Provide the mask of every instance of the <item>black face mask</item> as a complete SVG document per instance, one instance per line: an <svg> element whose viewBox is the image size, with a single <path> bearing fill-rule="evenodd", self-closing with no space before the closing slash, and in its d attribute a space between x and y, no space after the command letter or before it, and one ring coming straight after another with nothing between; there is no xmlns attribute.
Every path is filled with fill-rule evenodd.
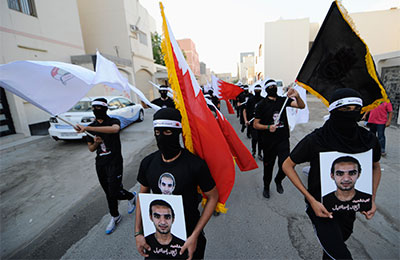
<svg viewBox="0 0 400 260"><path fill-rule="evenodd" d="M180 129L162 128L158 128L154 130L158 130L160 131L160 135L155 135L156 140L157 144L158 147L165 159L169 160L176 156L181 150L182 149L179 142L179 136L181 132ZM167 130L165 129L171 130L173 134L169 135L165 135L162 130Z"/></svg>
<svg viewBox="0 0 400 260"><path fill-rule="evenodd" d="M266 90L266 91L268 95L268 96L273 97L277 97L277 87L268 87Z"/></svg>
<svg viewBox="0 0 400 260"><path fill-rule="evenodd" d="M101 119L103 120L107 118L108 117L107 114L107 109L106 107L102 107L99 109L93 109L93 113L94 113L96 119Z"/></svg>
<svg viewBox="0 0 400 260"><path fill-rule="evenodd" d="M261 93L261 91L255 91L255 95L256 97L260 97Z"/></svg>
<svg viewBox="0 0 400 260"><path fill-rule="evenodd" d="M167 92L165 91L161 91L160 94L163 99L166 99L167 97Z"/></svg>

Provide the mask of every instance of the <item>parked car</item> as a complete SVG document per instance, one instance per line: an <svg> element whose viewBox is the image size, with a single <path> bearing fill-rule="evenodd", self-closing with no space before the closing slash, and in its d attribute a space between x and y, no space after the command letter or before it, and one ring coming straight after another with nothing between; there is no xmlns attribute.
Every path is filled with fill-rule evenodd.
<svg viewBox="0 0 400 260"><path fill-rule="evenodd" d="M119 96L106 96L109 109L106 113L111 117L119 119L121 123L121 130L137 120L139 122L144 120L144 112L143 108L140 104L136 104L127 98ZM91 101L98 97L86 97L82 99L68 111L59 115L59 117L64 119L74 124L80 124L86 126L93 122L95 118L91 108ZM50 124L49 135L56 141L61 139L65 140L80 139L87 135L84 133L77 133L72 126L55 117L51 117L49 120Z"/></svg>

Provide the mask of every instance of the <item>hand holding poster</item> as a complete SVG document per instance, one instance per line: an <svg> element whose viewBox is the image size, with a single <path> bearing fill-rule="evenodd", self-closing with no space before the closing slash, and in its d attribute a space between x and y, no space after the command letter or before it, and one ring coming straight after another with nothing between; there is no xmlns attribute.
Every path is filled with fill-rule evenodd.
<svg viewBox="0 0 400 260"><path fill-rule="evenodd" d="M187 251L181 255L179 253L186 240L186 234L185 221L183 207L182 196L157 194L148 194L140 193L139 195L141 210L142 220L146 242L151 248L147 253L150 256L146 259L188 259Z"/></svg>
<svg viewBox="0 0 400 260"><path fill-rule="evenodd" d="M321 191L323 204L329 212L352 211L367 211L371 209L372 197L372 149L366 152L357 154L348 154L336 152L330 152L320 153L321 169L320 168L321 178Z"/></svg>

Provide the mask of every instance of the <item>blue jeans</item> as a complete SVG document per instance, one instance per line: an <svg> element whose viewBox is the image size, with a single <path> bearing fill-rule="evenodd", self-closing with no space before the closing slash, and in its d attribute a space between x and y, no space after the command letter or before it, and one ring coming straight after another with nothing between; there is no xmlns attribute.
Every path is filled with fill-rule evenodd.
<svg viewBox="0 0 400 260"><path fill-rule="evenodd" d="M369 123L369 125L370 131L376 135L377 132L378 134L378 139L381 146L381 150L383 154L385 151L385 128L386 128L385 124L375 124Z"/></svg>

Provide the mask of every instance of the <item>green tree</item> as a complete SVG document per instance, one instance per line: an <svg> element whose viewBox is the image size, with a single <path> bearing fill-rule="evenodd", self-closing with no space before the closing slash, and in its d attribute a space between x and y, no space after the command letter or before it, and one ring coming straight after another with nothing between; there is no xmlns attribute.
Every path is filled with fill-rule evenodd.
<svg viewBox="0 0 400 260"><path fill-rule="evenodd" d="M162 42L161 36L156 32L151 34L152 47L153 51L153 58L156 64L159 64L165 66L164 57L161 50L161 40Z"/></svg>

